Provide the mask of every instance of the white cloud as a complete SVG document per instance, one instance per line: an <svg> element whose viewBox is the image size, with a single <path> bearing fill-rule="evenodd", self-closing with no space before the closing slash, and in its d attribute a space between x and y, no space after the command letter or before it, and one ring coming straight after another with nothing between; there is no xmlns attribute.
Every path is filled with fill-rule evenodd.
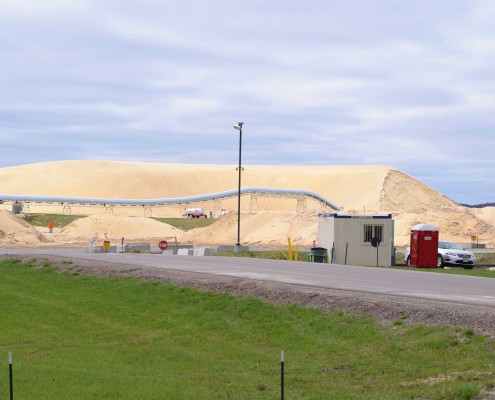
<svg viewBox="0 0 495 400"><path fill-rule="evenodd" d="M82 11L88 9L92 2L87 0L0 0L0 19L5 19L11 17L51 16L54 14Z"/></svg>
<svg viewBox="0 0 495 400"><path fill-rule="evenodd" d="M6 149L3 165L44 160L37 148L56 142L59 158L85 158L88 153L86 145L102 137L115 138L112 148L98 148L99 158L185 162L231 162L238 148L231 125L239 120L245 120L245 161L263 164L388 164L435 183L435 188L459 201L485 202L495 200L495 180L486 170L493 169L495 85L494 5L491 1L418 0L413 2L316 0L309 3L293 0L260 1L218 0L199 2L144 0L138 3L125 0L86 1L82 0L0 0L0 56L7 61L0 64L0 146ZM466 189L474 182L473 171L487 179L487 190L458 192L452 189L449 178L454 174ZM201 145L191 154L191 141Z"/></svg>

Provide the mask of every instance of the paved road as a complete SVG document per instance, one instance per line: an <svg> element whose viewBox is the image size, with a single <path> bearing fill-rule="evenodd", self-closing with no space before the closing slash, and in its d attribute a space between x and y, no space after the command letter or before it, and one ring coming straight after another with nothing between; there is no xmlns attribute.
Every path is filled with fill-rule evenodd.
<svg viewBox="0 0 495 400"><path fill-rule="evenodd" d="M232 276L253 279L330 288L444 301L467 304L495 307L495 279L430 273L414 270L406 271L389 269L299 262L223 257L202 257L163 255L110 253L102 254L86 253L84 249L0 249L0 254L47 254L73 258L156 268L165 268L177 270Z"/></svg>

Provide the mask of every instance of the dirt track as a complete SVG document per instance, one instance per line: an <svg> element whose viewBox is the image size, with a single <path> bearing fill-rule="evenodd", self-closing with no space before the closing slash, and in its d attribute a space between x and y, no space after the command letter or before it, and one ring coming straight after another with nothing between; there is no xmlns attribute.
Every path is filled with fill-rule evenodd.
<svg viewBox="0 0 495 400"><path fill-rule="evenodd" d="M28 255L30 256L15 257L24 262L36 259L35 266L42 266L44 261L49 260L59 272L84 274L108 277L132 277L140 280L166 282L203 291L211 291L217 293L227 293L237 296L253 296L275 304L296 304L319 309L325 313L344 310L361 315L371 316L384 325L390 325L399 320L407 324L420 323L442 326L455 326L473 329L495 339L495 308L416 299L401 297L311 287L222 276L165 269L160 270L121 264L110 264L79 260L73 260L69 264L67 257ZM4 255L0 259L12 258Z"/></svg>

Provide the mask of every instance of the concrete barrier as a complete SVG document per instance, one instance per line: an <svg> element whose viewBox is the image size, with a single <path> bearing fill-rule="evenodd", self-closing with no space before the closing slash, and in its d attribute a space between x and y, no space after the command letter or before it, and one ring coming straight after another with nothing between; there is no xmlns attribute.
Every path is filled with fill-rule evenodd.
<svg viewBox="0 0 495 400"><path fill-rule="evenodd" d="M194 255L194 250L189 248L179 248L177 252L177 255Z"/></svg>
<svg viewBox="0 0 495 400"><path fill-rule="evenodd" d="M215 249L211 248L207 248L201 247L202 248L198 248L194 249L194 256L213 256L215 253Z"/></svg>
<svg viewBox="0 0 495 400"><path fill-rule="evenodd" d="M162 253L164 255L177 255L177 249L173 248L175 249L171 249L163 250Z"/></svg>
<svg viewBox="0 0 495 400"><path fill-rule="evenodd" d="M124 252L150 252L151 250L151 245L148 243L130 243L124 245Z"/></svg>
<svg viewBox="0 0 495 400"><path fill-rule="evenodd" d="M110 246L107 251L103 246L95 246L94 249L94 253L116 253L117 251L117 246Z"/></svg>
<svg viewBox="0 0 495 400"><path fill-rule="evenodd" d="M486 244L469 242L470 243L458 243L462 248L467 249L474 249L479 248L484 249L486 248Z"/></svg>

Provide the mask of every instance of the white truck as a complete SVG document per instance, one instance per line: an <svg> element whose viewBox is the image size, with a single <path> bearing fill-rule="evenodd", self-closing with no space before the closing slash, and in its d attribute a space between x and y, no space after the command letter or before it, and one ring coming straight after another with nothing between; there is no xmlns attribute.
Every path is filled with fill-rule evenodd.
<svg viewBox="0 0 495 400"><path fill-rule="evenodd" d="M202 217L207 218L207 214L206 214L204 209L202 208L186 208L185 211L186 212L182 215L188 218L198 218Z"/></svg>

